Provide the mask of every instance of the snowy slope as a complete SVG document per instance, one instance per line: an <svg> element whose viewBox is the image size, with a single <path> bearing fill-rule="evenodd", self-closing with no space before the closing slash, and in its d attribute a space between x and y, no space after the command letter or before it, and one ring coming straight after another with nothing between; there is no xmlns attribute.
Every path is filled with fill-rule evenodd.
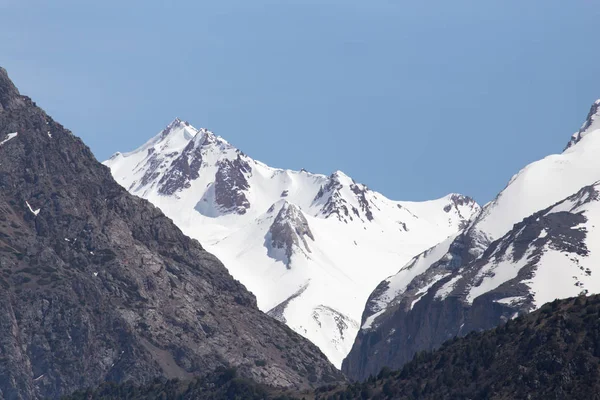
<svg viewBox="0 0 600 400"><path fill-rule="evenodd" d="M364 328L370 328L377 312L381 315L383 309L398 302L397 297L405 292L406 287L411 284L421 287L424 283L413 282L416 277L425 282L423 273L434 273L429 269L439 264L446 266L453 264L449 270L467 266L482 254L492 241L499 239L525 218L576 193L583 187L591 185L600 180L600 100L593 105L586 121L579 132L574 135L563 153L552 155L528 165L513 177L503 191L491 202L485 205L479 214L474 217L472 222L458 237L461 243L455 243L457 239L448 239L413 260L392 277L371 297L371 304L367 313L368 323ZM505 269L495 268L494 283L480 285L469 295L469 299L478 294L483 294L509 279L511 274L504 276L499 273ZM459 254L449 250L452 243L462 251L467 247L467 254ZM434 276L438 281L448 274L436 273ZM509 267L518 270L516 266ZM383 287L388 287L384 292Z"/></svg>
<svg viewBox="0 0 600 400"><path fill-rule="evenodd" d="M383 367L370 359L382 348L366 350L368 337L387 335L380 330L395 331L389 341L399 341L416 351L437 346L446 338L473 330L486 329L518 314L536 309L546 302L583 293L600 293L600 272L597 267L600 255L600 231L596 227L600 220L599 186L600 174L600 100L592 106L586 121L561 154L552 155L529 165L516 174L493 201L485 205L465 229L414 258L395 274L381 282L369 298L362 319L362 330L343 370L355 379ZM424 314L440 320L428 326L411 323L400 332L399 326L421 318ZM398 366L411 357L409 352L390 356L386 363ZM409 340L405 336L407 330L412 332Z"/></svg>
<svg viewBox="0 0 600 400"><path fill-rule="evenodd" d="M146 198L159 207L188 235L197 239L224 262L232 274L256 295L259 307L317 344L333 363L339 366L351 347L358 329L362 310L369 294L382 279L396 271L415 255L454 234L480 209L471 198L455 194L428 202L404 202L392 201L360 184L340 171L325 175L272 168L247 156L220 137L204 129L197 130L186 122L176 119L161 132L138 149L129 153L117 153L106 162L118 182L134 194Z"/></svg>

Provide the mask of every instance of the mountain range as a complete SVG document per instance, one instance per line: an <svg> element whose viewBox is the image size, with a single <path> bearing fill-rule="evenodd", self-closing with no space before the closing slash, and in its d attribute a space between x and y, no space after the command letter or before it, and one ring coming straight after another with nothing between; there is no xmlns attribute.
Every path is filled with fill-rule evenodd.
<svg viewBox="0 0 600 400"><path fill-rule="evenodd" d="M176 119L137 150L116 154L101 165L84 143L16 89L4 69L0 70L0 399L58 398L76 392L73 398L168 398L329 398L597 398L598 365L598 309L600 286L597 267L600 248L600 100L593 104L583 125L568 141L562 153L551 155L521 169L492 201L480 208L472 198L456 194L425 202L393 201L337 170L329 175L273 168L251 158L219 136Z"/></svg>
<svg viewBox="0 0 600 400"><path fill-rule="evenodd" d="M488 329L557 298L600 292L600 281L594 276L594 243L600 160L597 156L600 145L600 101L594 102L583 125L570 139L562 153L548 156L521 169L492 201L482 207L466 196L455 194L427 202L392 201L336 170L330 176L272 168L251 158L205 128L199 130L178 119L138 149L128 153L117 153L104 163L110 167L116 180L131 192L149 200L163 210L187 234L201 241L224 261L231 273L257 295L259 307L318 345L336 366L341 366L345 375L362 380L386 366L401 368L417 351L434 349L449 338L476 330Z"/></svg>
<svg viewBox="0 0 600 400"><path fill-rule="evenodd" d="M226 265L230 273L256 295L259 308L288 325L294 330L312 341L339 367L353 344L366 299L378 283L416 255L459 231L480 208L471 198L457 194L426 202L393 201L359 183L339 170L327 175L273 168L251 158L222 138L205 129L198 129L180 119L176 119L137 150L126 153L117 153L103 163L110 167L115 180L132 193L149 200L166 214L189 236L197 239Z"/></svg>

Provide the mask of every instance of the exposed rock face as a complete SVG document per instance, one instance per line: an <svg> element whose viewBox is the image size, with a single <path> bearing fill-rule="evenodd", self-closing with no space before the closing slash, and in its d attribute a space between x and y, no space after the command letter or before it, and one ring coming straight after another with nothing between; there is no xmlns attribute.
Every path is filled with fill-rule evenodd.
<svg viewBox="0 0 600 400"><path fill-rule="evenodd" d="M148 201L132 196L114 181L108 169L97 162L84 144L35 105L30 99L19 94L4 70L0 71L0 232L0 398L15 399L55 398L79 388L94 386L106 380L143 383L159 376L183 378L206 373L218 366L237 366L242 375L277 385L299 387L338 380L342 377L315 346L257 309L254 296L230 276L222 264L196 241L184 236L178 228Z"/></svg>
<svg viewBox="0 0 600 400"><path fill-rule="evenodd" d="M592 130L592 126L596 124L600 115L600 100L597 100L591 107L587 117L584 123L578 132L574 133L571 138L566 147L567 149L578 143L586 133Z"/></svg>
<svg viewBox="0 0 600 400"><path fill-rule="evenodd" d="M238 157L233 160L224 159L219 164L214 183L215 202L220 208L222 212L227 213L245 214L250 205L249 201L243 191L249 188L248 182L244 174L252 172L249 164L241 158L238 153Z"/></svg>
<svg viewBox="0 0 600 400"><path fill-rule="evenodd" d="M475 200L468 196L457 194L453 194L450 198L450 203L444 207L444 212L449 213L453 210L457 213L462 220L461 228L465 228L468 226L469 220L475 210L479 208Z"/></svg>
<svg viewBox="0 0 600 400"><path fill-rule="evenodd" d="M168 172L163 175L158 183L159 187L158 192L164 195L171 195L185 188L190 187L190 182L199 177L198 171L202 161L202 146L195 146L196 142L192 139L177 158L171 164ZM189 126L188 122L183 122L177 119L166 128L166 135L172 130L179 128L183 125ZM157 178L154 176L149 180L141 183L146 186L148 181Z"/></svg>
<svg viewBox="0 0 600 400"><path fill-rule="evenodd" d="M355 181L340 171L336 171L329 176L326 184L322 186L313 200L313 204L317 204L324 202L320 210L320 214L326 218L328 218L335 215L340 221L348 223L354 219L372 221L373 215L370 203L367 198L368 189L365 185L356 183ZM346 195L342 192L349 191Z"/></svg>
<svg viewBox="0 0 600 400"><path fill-rule="evenodd" d="M284 202L267 234L266 240L270 241L270 246L267 246L268 249L279 249L283 251L285 255L285 262L287 267L290 268L293 251L294 247L305 252L311 252L306 237L314 241L314 237L311 231L307 221L301 210L296 206L290 203Z"/></svg>
<svg viewBox="0 0 600 400"><path fill-rule="evenodd" d="M548 267L547 255L558 254L568 261L555 267L566 270L563 274L575 278L572 282L557 282L558 286L564 285L556 295L567 292L587 294L589 286L598 287L592 279L593 268L585 267L589 250L586 244L589 226L587 214L595 216L597 210L600 197L600 183L584 188L566 199L523 220L501 238L488 245L483 241L478 243L476 231L468 230L452 240L447 253L423 272L415 275L404 289L397 289L396 295L391 298L393 280L385 280L371 295L363 316L363 328L359 333L352 351L343 364L342 370L351 378L362 379L378 373L383 366L399 368L412 359L418 351L435 349L452 337L492 328L520 314L528 313L540 306L535 297L538 285L534 280L537 273ZM433 248L414 260L402 270L418 269L421 261L437 249ZM515 274L494 285L497 276L503 277L507 274ZM486 250L478 257L482 246Z"/></svg>

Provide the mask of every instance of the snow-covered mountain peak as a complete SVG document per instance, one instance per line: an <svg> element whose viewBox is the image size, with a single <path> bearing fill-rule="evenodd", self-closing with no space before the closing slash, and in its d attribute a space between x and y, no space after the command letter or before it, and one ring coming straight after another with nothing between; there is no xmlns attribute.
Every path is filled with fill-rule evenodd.
<svg viewBox="0 0 600 400"><path fill-rule="evenodd" d="M463 221L460 225L463 228L467 226L469 222L471 217L475 215L480 209L480 207L475 200L468 196L463 195L455 193L453 193L446 196L445 197L448 203L443 208L444 212L450 214L454 214Z"/></svg>
<svg viewBox="0 0 600 400"><path fill-rule="evenodd" d="M328 178L326 183L321 186L314 199L312 205L318 208L318 215L325 218L335 217L339 220L346 223L353 221L372 221L374 218L372 207L374 206L373 197L377 197L365 185L356 183L352 178L340 171L334 171Z"/></svg>
<svg viewBox="0 0 600 400"><path fill-rule="evenodd" d="M189 142L188 146L197 147L206 147L211 145L215 145L220 146L222 150L227 149L232 149L233 147L230 143L220 136L216 135L211 131L205 128L200 128L194 138Z"/></svg>
<svg viewBox="0 0 600 400"><path fill-rule="evenodd" d="M362 327L353 350L344 364L344 372L364 377L385 365L397 367L411 358L415 352L437 346L450 337L488 328L555 299L600 292L600 281L596 266L600 265L600 184L600 101L596 101L589 112L585 122L563 153L550 155L526 166L514 176L496 198L485 206L462 231L415 257L394 275L381 282L369 299L362 320ZM450 204L449 211L463 199L450 196L446 201ZM381 337L387 337L392 346L378 343Z"/></svg>
<svg viewBox="0 0 600 400"><path fill-rule="evenodd" d="M189 123L178 118L176 118L171 122L157 135L144 145L141 149L147 149L152 148L156 151L168 152L173 151L179 151L186 146L189 141L196 136L198 130L189 124Z"/></svg>
<svg viewBox="0 0 600 400"><path fill-rule="evenodd" d="M354 179L353 179L342 171L340 170L336 170L331 174L329 178L332 180L334 180L340 184L349 186L350 185L355 183Z"/></svg>
<svg viewBox="0 0 600 400"><path fill-rule="evenodd" d="M574 133L566 147L567 149L578 143L583 137L589 133L594 131L600 129L600 99L597 99L592 105L585 121L581 127L578 132Z"/></svg>
<svg viewBox="0 0 600 400"><path fill-rule="evenodd" d="M412 257L453 234L479 210L479 206L467 197L453 194L427 202L401 202L388 199L340 171L328 175L274 168L249 157L222 138L205 129L196 129L184 122L176 120L135 152L117 155L105 162L118 182L133 193L149 200L175 221L186 234L197 239L224 262L231 274L255 294L260 307L318 345L335 365L339 365L349 350L357 330L363 306L371 290L384 278L394 273Z"/></svg>

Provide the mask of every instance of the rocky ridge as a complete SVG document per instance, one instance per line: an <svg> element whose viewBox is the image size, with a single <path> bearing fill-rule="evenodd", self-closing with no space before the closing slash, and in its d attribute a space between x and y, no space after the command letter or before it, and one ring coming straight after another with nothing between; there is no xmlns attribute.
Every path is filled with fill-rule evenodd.
<svg viewBox="0 0 600 400"><path fill-rule="evenodd" d="M493 327L523 313L527 313L554 299L575 296L581 293L600 293L600 281L596 267L599 256L596 221L600 219L598 192L600 176L600 161L595 155L600 149L600 132L595 123L598 101L592 107L578 141L570 146L561 154L547 157L526 167L513 177L504 190L475 216L463 231L417 256L396 274L383 281L370 296L362 318L362 328L350 353L343 365L343 371L354 379L363 379L386 366L398 368L411 359L417 351L434 349L449 338Z"/></svg>
<svg viewBox="0 0 600 400"><path fill-rule="evenodd" d="M242 376L287 387L307 387L343 378L316 347L286 327L258 310L254 296L230 276L219 260L209 253L195 240L188 238L157 208L147 201L131 195L113 180L109 169L98 163L83 142L51 118L30 99L20 95L4 70L0 68L0 286L0 397L7 399L55 398L80 388L95 386L104 381L144 383L156 377L185 378L204 374L218 367L236 366ZM152 158L152 149L144 150Z"/></svg>

